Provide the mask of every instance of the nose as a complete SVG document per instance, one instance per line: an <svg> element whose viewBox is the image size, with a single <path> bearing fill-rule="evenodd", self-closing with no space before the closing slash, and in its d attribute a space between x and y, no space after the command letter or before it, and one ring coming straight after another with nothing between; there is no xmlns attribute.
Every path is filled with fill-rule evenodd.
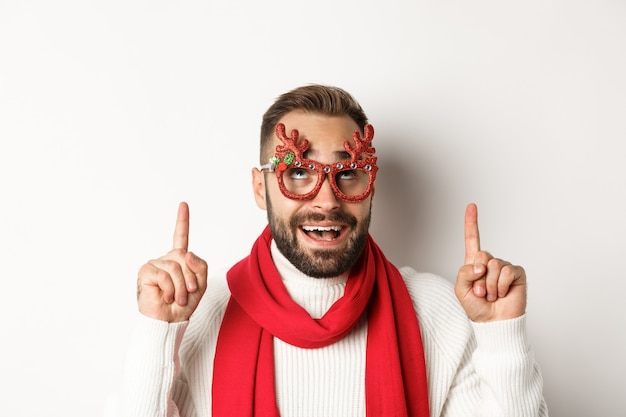
<svg viewBox="0 0 626 417"><path fill-rule="evenodd" d="M340 204L340 200L335 194L330 184L330 181L327 174L325 177L321 187L317 195L312 199L312 203L314 207L324 211L331 211L338 208Z"/></svg>

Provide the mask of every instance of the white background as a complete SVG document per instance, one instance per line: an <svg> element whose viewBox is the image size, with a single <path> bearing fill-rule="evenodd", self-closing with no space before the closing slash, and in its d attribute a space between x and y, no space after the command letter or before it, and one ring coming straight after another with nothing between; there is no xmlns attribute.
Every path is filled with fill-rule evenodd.
<svg viewBox="0 0 626 417"><path fill-rule="evenodd" d="M294 87L314 82L341 86L357 96L375 127L380 166L372 233L393 261L454 279L463 258L463 212L467 202L478 202L483 248L526 267L529 278L528 330L545 378L545 394L552 417L625 416L626 325L624 260L626 253L626 117L626 3L620 0L440 1L189 1L0 1L0 6L0 316L3 322L0 346L0 415L5 416L98 416L114 404L107 400L119 385L123 355L136 312L135 277L140 264L169 250L178 201L187 200L192 210L191 249L205 258L212 269L225 268L245 255L265 224L265 213L256 208L250 189L250 168L258 163L258 133L262 113L278 95Z"/></svg>

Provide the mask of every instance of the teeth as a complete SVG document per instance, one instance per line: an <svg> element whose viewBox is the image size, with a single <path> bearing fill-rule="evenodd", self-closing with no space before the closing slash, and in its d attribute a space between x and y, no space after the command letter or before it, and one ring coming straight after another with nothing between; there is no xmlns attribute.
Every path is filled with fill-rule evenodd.
<svg viewBox="0 0 626 417"><path fill-rule="evenodd" d="M341 226L303 226L302 229L308 232L314 231L323 232L333 231L338 232L341 230Z"/></svg>

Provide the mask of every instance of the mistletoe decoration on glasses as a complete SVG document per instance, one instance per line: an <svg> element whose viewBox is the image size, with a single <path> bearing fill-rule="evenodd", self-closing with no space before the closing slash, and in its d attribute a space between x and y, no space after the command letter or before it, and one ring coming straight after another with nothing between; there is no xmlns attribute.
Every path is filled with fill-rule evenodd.
<svg viewBox="0 0 626 417"><path fill-rule="evenodd" d="M291 164L295 158L295 156L294 152L287 152L282 161L280 157L274 156L270 157L270 163L275 166L275 168L279 171L285 171L290 164L291 166Z"/></svg>

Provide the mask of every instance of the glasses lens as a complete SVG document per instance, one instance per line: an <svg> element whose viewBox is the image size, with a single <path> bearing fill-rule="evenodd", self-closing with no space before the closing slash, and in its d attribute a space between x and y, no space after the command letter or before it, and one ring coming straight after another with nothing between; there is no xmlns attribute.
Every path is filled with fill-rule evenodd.
<svg viewBox="0 0 626 417"><path fill-rule="evenodd" d="M363 195L367 191L369 183L369 173L360 169L351 169L349 170L344 170L340 171L335 174L335 182L337 186L345 195L353 197Z"/></svg>
<svg viewBox="0 0 626 417"><path fill-rule="evenodd" d="M318 179L318 174L315 170L299 167L294 167L290 168L287 168L282 174L283 183L286 189L290 192L297 195L304 195L312 191L316 186Z"/></svg>

